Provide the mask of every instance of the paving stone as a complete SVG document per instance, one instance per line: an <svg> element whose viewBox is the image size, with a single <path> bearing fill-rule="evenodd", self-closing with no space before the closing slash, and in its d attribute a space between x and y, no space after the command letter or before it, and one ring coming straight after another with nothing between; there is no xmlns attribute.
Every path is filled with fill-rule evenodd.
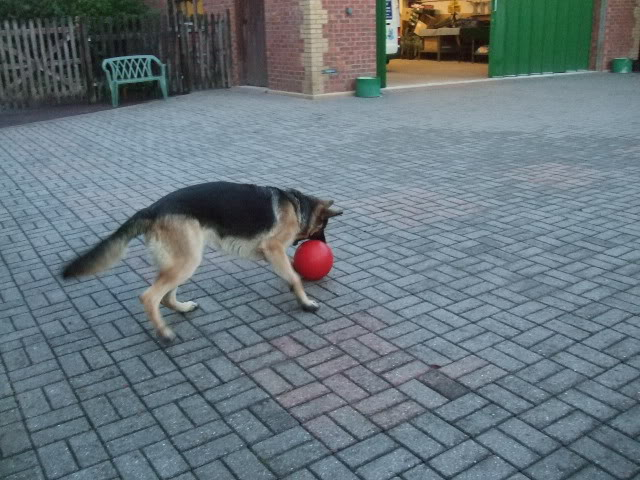
<svg viewBox="0 0 640 480"><path fill-rule="evenodd" d="M510 476L515 471L514 467L510 465L502 459L496 456L490 456L453 478L461 480L482 479L504 479Z"/></svg>
<svg viewBox="0 0 640 480"><path fill-rule="evenodd" d="M611 425L616 428L631 436L637 436L640 432L640 417L638 416L640 413L640 405L637 405L613 419Z"/></svg>
<svg viewBox="0 0 640 480"><path fill-rule="evenodd" d="M312 420L304 424L304 427L318 439L328 448L333 451L337 451L350 445L356 441L355 439L328 417L324 415Z"/></svg>
<svg viewBox="0 0 640 480"><path fill-rule="evenodd" d="M80 470L64 477L61 477L65 480L109 480L114 478L118 478L118 474L116 470L110 462L102 462L102 463L86 468Z"/></svg>
<svg viewBox="0 0 640 480"><path fill-rule="evenodd" d="M250 407L250 411L264 424L274 433L278 433L293 427L298 424L294 417L272 400L267 400Z"/></svg>
<svg viewBox="0 0 640 480"><path fill-rule="evenodd" d="M574 480L582 479L589 480L595 479L602 480L608 480L616 478L612 476L603 470L599 468L592 465L589 465L576 473L567 478Z"/></svg>
<svg viewBox="0 0 640 480"><path fill-rule="evenodd" d="M267 427L263 424L248 410L241 410L227 418L227 422L246 443L251 444L261 440L271 435L271 433Z"/></svg>
<svg viewBox="0 0 640 480"><path fill-rule="evenodd" d="M637 475L640 470L640 466L627 460L610 449L592 439L583 437L579 439L574 443L570 445L570 449L612 474L618 478L632 478Z"/></svg>
<svg viewBox="0 0 640 480"><path fill-rule="evenodd" d="M386 480L412 467L421 461L407 450L402 448L399 448L357 469L357 473L367 480Z"/></svg>
<svg viewBox="0 0 640 480"><path fill-rule="evenodd" d="M443 450L443 446L416 428L406 423L390 430L389 435L395 440L423 460L427 460L441 452Z"/></svg>
<svg viewBox="0 0 640 480"><path fill-rule="evenodd" d="M133 479L150 480L159 478L155 473L147 461L141 453L136 451L114 458L114 462L122 478L127 479Z"/></svg>
<svg viewBox="0 0 640 480"><path fill-rule="evenodd" d="M503 459L514 465L519 469L523 469L537 460L540 457L535 452L496 429L492 429L477 437L477 441Z"/></svg>
<svg viewBox="0 0 640 480"><path fill-rule="evenodd" d="M509 412L496 405L490 404L473 413L457 421L456 426L468 434L474 437L480 433L502 422L510 416Z"/></svg>
<svg viewBox="0 0 640 480"><path fill-rule="evenodd" d="M270 458L278 454L282 453L299 445L312 440L312 436L302 428L298 426L296 427L269 438L255 445L253 449L261 458Z"/></svg>
<svg viewBox="0 0 640 480"><path fill-rule="evenodd" d="M413 379L399 386L398 389L415 401L426 408L431 409L436 408L448 402L448 399L437 392L426 386L416 379Z"/></svg>
<svg viewBox="0 0 640 480"><path fill-rule="evenodd" d="M444 478L424 464L420 464L410 469L402 474L402 478L405 480L416 480L427 479L440 480Z"/></svg>
<svg viewBox="0 0 640 480"><path fill-rule="evenodd" d="M532 450L542 455L546 455L553 451L559 446L558 442L536 429L518 419L510 419L499 426L500 430L518 441Z"/></svg>
<svg viewBox="0 0 640 480"><path fill-rule="evenodd" d="M381 378L362 366L358 366L344 372L345 377L346 376L360 387L371 394L374 394L386 389L391 385L388 382Z"/></svg>
<svg viewBox="0 0 640 480"><path fill-rule="evenodd" d="M466 434L448 423L437 417L431 413L426 413L415 418L412 422L415 426L429 435L439 442L448 447L452 447L462 442L467 438Z"/></svg>
<svg viewBox="0 0 640 480"><path fill-rule="evenodd" d="M532 407L532 404L528 401L495 384L490 384L477 391L484 397L499 405L512 413L520 413Z"/></svg>
<svg viewBox="0 0 640 480"><path fill-rule="evenodd" d="M338 455L349 467L354 468L358 467L383 454L395 449L398 445L390 438L384 434L380 433L366 440L361 441L354 445L338 453Z"/></svg>
<svg viewBox="0 0 640 480"><path fill-rule="evenodd" d="M452 422L465 416L485 406L488 402L483 398L473 393L468 393L468 394L444 405L437 410L438 414L446 420Z"/></svg>
<svg viewBox="0 0 640 480"><path fill-rule="evenodd" d="M29 449L31 449L31 442L27 430L22 422L16 422L0 427L0 451L4 459Z"/></svg>
<svg viewBox="0 0 640 480"><path fill-rule="evenodd" d="M552 398L521 415L521 418L535 427L541 429L554 422L568 413L573 409L570 406L556 399Z"/></svg>
<svg viewBox="0 0 640 480"><path fill-rule="evenodd" d="M588 434L590 437L595 439L604 445L627 457L633 461L637 460L637 445L633 439L605 425L604 425Z"/></svg>
<svg viewBox="0 0 640 480"><path fill-rule="evenodd" d="M74 455L81 468L85 468L102 462L109 459L109 457L98 437L94 432L87 432L68 439Z"/></svg>
<svg viewBox="0 0 640 480"><path fill-rule="evenodd" d="M285 477L285 480L317 480L317 477L306 468L303 468Z"/></svg>
<svg viewBox="0 0 640 480"><path fill-rule="evenodd" d="M113 456L118 456L123 454L143 447L159 441L165 439L165 433L157 426L155 425L120 437L110 441L106 442L106 447L109 453Z"/></svg>
<svg viewBox="0 0 640 480"><path fill-rule="evenodd" d="M449 400L454 400L464 395L468 391L466 387L455 381L447 377L442 373L436 370L431 370L421 377L419 379L429 387Z"/></svg>
<svg viewBox="0 0 640 480"><path fill-rule="evenodd" d="M218 420L213 422L200 426L191 429L172 437L173 444L181 451L189 449L203 444L209 441L226 435L232 432L227 424L221 420Z"/></svg>
<svg viewBox="0 0 640 480"><path fill-rule="evenodd" d="M208 464L193 470L196 476L200 480L206 480L214 478L222 480L236 480L234 476L221 461L217 460Z"/></svg>
<svg viewBox="0 0 640 480"><path fill-rule="evenodd" d="M552 424L544 429L544 432L558 440L562 443L566 445L583 436L597 426L597 422L593 418L581 412L572 412L572 413Z"/></svg>
<svg viewBox="0 0 640 480"><path fill-rule="evenodd" d="M381 430L375 424L370 421L364 416L349 406L345 406L333 411L329 415L332 419L353 436L359 439L365 438Z"/></svg>
<svg viewBox="0 0 640 480"><path fill-rule="evenodd" d="M289 97L244 95L230 90L205 91L163 101L0 130L0 312L5 322L0 322L0 471L7 480L149 478L215 480L268 477L294 480L366 478L405 480L451 478L635 478L638 472L640 360L639 286L640 250L636 104L633 78L584 75L466 87L477 107L470 110L457 91L444 89L436 96L390 93L374 105L351 97L317 104ZM231 258L208 249L197 272L180 290L180 298L197 300L201 308L184 316L162 309L180 339L169 346L158 343L137 297L156 273L141 239L132 240L125 259L97 277L59 282L61 265L117 228L134 212L176 188L204 181L224 180L290 187L336 201L346 214L331 221L327 233L337 260L329 277L304 286L323 306L316 314L302 312L288 288L265 263ZM405 113L415 109L437 112L421 124L440 140L419 154L397 153L416 140ZM513 122L514 105L533 113ZM447 117L456 118L456 136L446 133ZM370 119L382 113L388 121L372 126ZM197 118L198 129L175 129ZM601 91L613 92L604 103ZM342 460L346 451L357 461ZM622 98L628 109L615 108Z"/></svg>
<svg viewBox="0 0 640 480"><path fill-rule="evenodd" d="M564 448L560 448L531 466L524 471L527 475L535 479L557 479L564 478L571 474L576 472L587 463L584 459Z"/></svg>
<svg viewBox="0 0 640 480"><path fill-rule="evenodd" d="M201 425L210 422L219 418L217 411L200 395L192 395L178 401L178 403L181 412L185 414L191 422L197 425Z"/></svg>
<svg viewBox="0 0 640 480"><path fill-rule="evenodd" d="M75 471L78 468L68 447L64 442L58 442L37 449L47 477L52 479L57 478Z"/></svg>
<svg viewBox="0 0 640 480"><path fill-rule="evenodd" d="M82 403L84 410L87 414L91 422L94 427L99 427L121 418L119 416L107 398L108 397L100 396L83 402Z"/></svg>
<svg viewBox="0 0 640 480"><path fill-rule="evenodd" d="M344 405L346 401L332 393L328 394L309 401L301 405L296 406L291 409L292 415L302 422L309 420L325 413L330 412Z"/></svg>
<svg viewBox="0 0 640 480"><path fill-rule="evenodd" d="M252 378L271 395L277 395L292 389L292 385L286 380L271 369L268 368L254 373Z"/></svg>
<svg viewBox="0 0 640 480"><path fill-rule="evenodd" d="M365 398L369 394L343 375L337 374L324 380L324 385L348 402L356 401Z"/></svg>
<svg viewBox="0 0 640 480"><path fill-rule="evenodd" d="M267 480L276 478L259 460L252 452L247 449L241 449L226 456L223 460L228 467L238 478L243 479L259 480L263 479Z"/></svg>
<svg viewBox="0 0 640 480"><path fill-rule="evenodd" d="M240 449L244 445L240 437L234 434L230 434L211 441L182 453L186 460L192 468L196 468L208 463L236 450Z"/></svg>
<svg viewBox="0 0 640 480"><path fill-rule="evenodd" d="M269 460L268 465L278 476L282 477L299 469L328 454L330 452L319 442L314 440L298 446L279 455Z"/></svg>
<svg viewBox="0 0 640 480"><path fill-rule="evenodd" d="M428 464L434 469L447 476L455 475L475 464L489 455L489 452L483 447L472 440L467 440L432 459Z"/></svg>
<svg viewBox="0 0 640 480"><path fill-rule="evenodd" d="M388 408L406 399L405 395L397 389L388 389L384 391L371 396L359 402L355 406L355 408L365 415L370 415L372 414Z"/></svg>
<svg viewBox="0 0 640 480"><path fill-rule="evenodd" d="M324 480L333 480L337 479L352 480L356 480L359 478L335 457L331 456L319 461L311 465L311 469L319 479ZM310 473L306 480L313 480L316 478Z"/></svg>
<svg viewBox="0 0 640 480"><path fill-rule="evenodd" d="M176 449L167 441L163 441L144 448L143 450L147 458L162 478L170 478L175 476L188 470L188 466Z"/></svg>

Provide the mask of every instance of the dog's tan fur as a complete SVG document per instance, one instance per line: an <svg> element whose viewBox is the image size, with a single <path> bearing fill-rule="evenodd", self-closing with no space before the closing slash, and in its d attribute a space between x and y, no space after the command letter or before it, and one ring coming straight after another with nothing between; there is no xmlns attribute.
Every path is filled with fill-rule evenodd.
<svg viewBox="0 0 640 480"><path fill-rule="evenodd" d="M235 240L228 242L217 237L214 232L201 226L197 220L175 215L167 216L156 221L146 234L145 239L153 254L160 269L154 283L139 297L150 320L160 336L171 340L175 335L163 320L160 310L160 304L179 312L189 312L197 307L196 302L179 302L176 297L176 289L191 277L201 262L205 246L210 245L225 252L250 258L267 260L272 266L275 272L290 285L299 302L305 310L316 311L319 305L307 297L300 277L295 271L286 253L287 248L297 239L307 238L321 228L324 219L335 214L329 208L332 202L323 202L314 211L308 232L301 232L299 222L294 207L289 204L279 210L277 223L273 229L262 236L251 240Z"/></svg>

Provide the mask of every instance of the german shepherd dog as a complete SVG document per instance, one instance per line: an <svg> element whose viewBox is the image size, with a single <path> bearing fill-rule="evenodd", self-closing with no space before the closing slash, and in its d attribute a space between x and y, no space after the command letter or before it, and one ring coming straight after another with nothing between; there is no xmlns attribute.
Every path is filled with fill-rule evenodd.
<svg viewBox="0 0 640 480"><path fill-rule="evenodd" d="M324 231L329 219L343 212L331 208L333 201L327 201L303 194L296 190L223 182L212 182L191 186L172 192L148 207L137 212L109 236L65 267L62 273L63 278L95 274L110 267L125 255L127 245L134 238L143 234L159 268L156 281L139 297L146 312L161 339L174 340L175 335L165 323L160 312L160 304L179 312L190 312L198 306L194 301L179 302L176 297L176 289L191 277L201 262L205 245L209 245L226 253L241 257L268 261L278 275L289 284L302 308L307 311L316 311L320 306L306 296L300 277L294 270L286 252L287 247L306 239L325 240Z"/></svg>

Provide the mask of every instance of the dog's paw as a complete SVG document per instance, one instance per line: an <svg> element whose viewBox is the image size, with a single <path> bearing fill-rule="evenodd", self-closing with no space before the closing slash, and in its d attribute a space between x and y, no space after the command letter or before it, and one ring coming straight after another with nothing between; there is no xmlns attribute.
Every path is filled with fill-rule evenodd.
<svg viewBox="0 0 640 480"><path fill-rule="evenodd" d="M176 338L176 334L173 331L173 330L168 327L164 327L163 329L158 332L160 338L163 342L167 343L171 343Z"/></svg>
<svg viewBox="0 0 640 480"><path fill-rule="evenodd" d="M189 302L185 302L181 303L180 308L180 312L185 313L190 312L198 308L198 304L197 303L192 301L187 301Z"/></svg>
<svg viewBox="0 0 640 480"><path fill-rule="evenodd" d="M310 301L307 303L302 304L302 309L307 312L316 312L320 307L320 306L317 302L313 301Z"/></svg>

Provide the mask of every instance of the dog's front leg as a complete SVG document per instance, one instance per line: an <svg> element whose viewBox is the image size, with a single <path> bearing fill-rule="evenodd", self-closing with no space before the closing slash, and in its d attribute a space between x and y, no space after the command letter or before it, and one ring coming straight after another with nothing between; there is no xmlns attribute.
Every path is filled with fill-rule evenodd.
<svg viewBox="0 0 640 480"><path fill-rule="evenodd" d="M287 255L283 246L279 244L271 244L264 248L265 257L273 267L275 272L289 284L294 292L303 310L313 312L319 309L319 304L309 299L304 290L302 282L300 277L293 268L291 259Z"/></svg>

